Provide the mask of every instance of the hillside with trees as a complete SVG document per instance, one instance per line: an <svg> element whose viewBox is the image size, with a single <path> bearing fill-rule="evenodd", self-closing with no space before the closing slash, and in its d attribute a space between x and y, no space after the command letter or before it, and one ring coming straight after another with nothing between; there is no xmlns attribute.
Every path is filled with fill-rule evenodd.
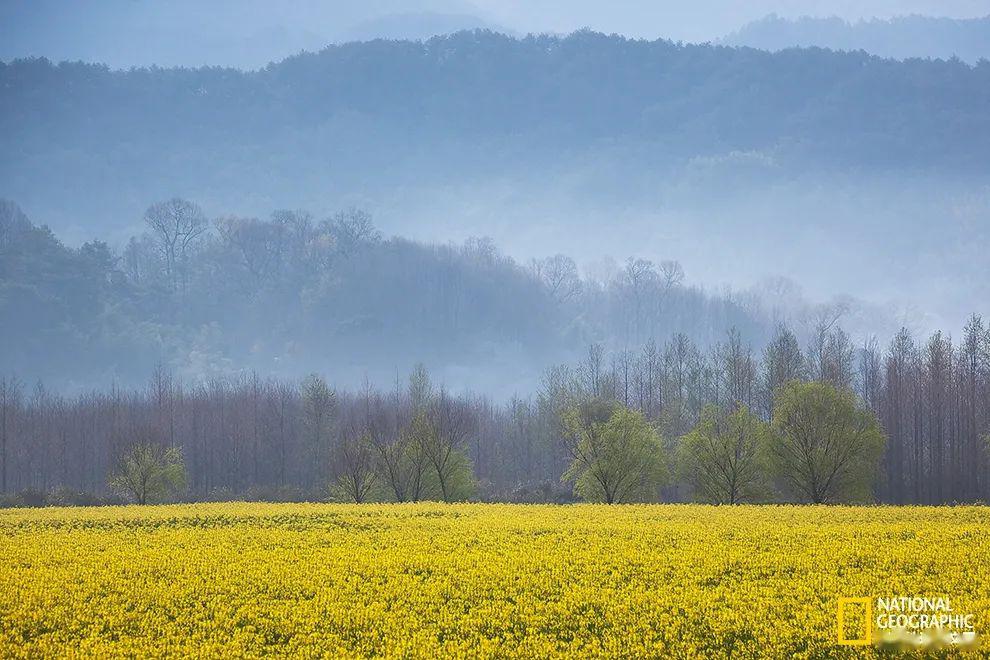
<svg viewBox="0 0 990 660"><path fill-rule="evenodd" d="M848 169L870 173L923 171L975 176L987 172L990 128L984 109L990 99L990 67L953 61L888 61L870 55L809 49L770 53L751 49L632 40L590 32L518 39L481 30L433 38L425 42L381 40L330 46L320 52L300 54L252 72L221 68L112 70L104 66L33 59L0 63L0 192L60 227L84 225L92 230L135 224L147 200L182 194L214 209L234 208L253 213L294 201L319 210L342 206L348 195L374 195L396 186L423 187L445 182L484 179L517 171L563 175L593 158L625 180L627 193L675 174L693 158L762 153L790 171L814 173ZM60 180L60 192L53 194L47 183Z"/></svg>
<svg viewBox="0 0 990 660"><path fill-rule="evenodd" d="M631 345L656 334L682 332L706 346L734 326L757 342L769 331L767 316L743 296L710 294L687 283L679 263L630 259L595 277L580 272L572 258L559 254L522 264L504 255L487 239L473 239L461 244L425 244L380 234L366 213L351 209L320 220L303 211L275 211L268 219L228 216L209 219L196 204L178 198L150 205L145 214L146 230L117 250L96 239L76 248L67 247L47 228L33 225L14 203L0 203L0 358L5 371L30 381L40 378L59 389L86 389L112 382L127 386L140 382L160 363L184 379L205 380L252 372L297 378L315 369L334 373L338 383L356 386L366 378L385 383L420 360L428 362L455 387L471 387L501 396L533 389L544 366L576 356L589 341L601 341L610 346Z"/></svg>

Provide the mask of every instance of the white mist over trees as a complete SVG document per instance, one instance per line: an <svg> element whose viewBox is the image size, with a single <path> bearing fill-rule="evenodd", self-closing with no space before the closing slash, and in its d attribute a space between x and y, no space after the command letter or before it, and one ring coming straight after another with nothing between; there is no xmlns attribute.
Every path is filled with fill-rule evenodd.
<svg viewBox="0 0 990 660"><path fill-rule="evenodd" d="M8 293L0 299L0 311L8 321L1 329L0 357L7 370L63 388L142 381L160 361L184 379L202 380L251 371L298 378L316 369L333 374L338 383L356 387L367 377L380 385L420 360L430 363L452 387L473 387L501 397L534 389L543 368L578 354L589 341L603 341L611 347L634 344L653 336L681 332L706 346L734 326L754 341L761 341L770 324L762 311L732 294L713 295L686 284L678 263L632 259L604 280L581 275L574 261L561 254L522 265L499 252L489 239L473 239L461 245L420 244L396 237L385 239L366 213L352 209L319 221L303 211L276 211L267 219L222 216L209 223L194 203L177 199L149 206L147 231L131 239L119 253L98 240L75 249L64 246L45 228L34 227L13 204L0 205L0 280Z"/></svg>

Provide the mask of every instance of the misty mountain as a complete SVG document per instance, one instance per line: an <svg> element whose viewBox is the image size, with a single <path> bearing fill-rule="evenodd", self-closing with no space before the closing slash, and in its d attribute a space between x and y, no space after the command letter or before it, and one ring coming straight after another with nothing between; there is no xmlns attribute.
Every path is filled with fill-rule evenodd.
<svg viewBox="0 0 990 660"><path fill-rule="evenodd" d="M195 193L203 201L243 199L244 191L272 200L297 192L324 205L335 197L408 184L418 186L464 179L484 180L523 169L557 175L592 160L599 164L601 185L619 178L623 196L652 185L702 158L724 169L743 162L749 170L778 166L796 174L836 171L903 173L930 172L982 176L990 169L990 66L934 61L894 62L860 54L802 50L771 54L755 50L637 41L585 32L562 38L546 36L517 39L486 32L463 32L426 41L351 43L289 58L255 73L216 68L115 71L95 65L22 60L0 65L0 176L6 193L58 225L82 215L89 227L106 226L122 210L134 217L141 208L110 201L160 198L163 191ZM59 180L65 194L51 195L49 177Z"/></svg>
<svg viewBox="0 0 990 660"><path fill-rule="evenodd" d="M274 208L303 207L322 217L352 205L372 212L383 231L426 242L464 241L472 236L490 236L511 256L523 260L563 251L581 262L612 258L679 259L700 285L745 287L779 275L800 282L813 299L846 293L935 315L928 327L957 327L973 310L973 301L990 299L988 269L978 256L988 249L990 142L990 66L950 61L892 61L868 55L808 49L771 53L751 49L638 41L588 32L518 39L486 32L465 32L421 42L385 41L344 44L289 58L254 72L218 68L113 70L95 65L26 60L0 65L0 194L18 201L32 218L42 218L69 245L100 238L118 248L143 226L141 216L150 201L179 195L197 201L211 217L226 213L262 217Z"/></svg>
<svg viewBox="0 0 990 660"><path fill-rule="evenodd" d="M851 22L838 17L788 19L772 14L762 19L749 23L721 40L725 45L746 46L774 51L795 47L818 47L846 51L864 51L884 57L901 59L912 58L934 58L949 59L957 57L971 64L990 57L990 16L971 19L956 19L914 15L883 19L862 20Z"/></svg>

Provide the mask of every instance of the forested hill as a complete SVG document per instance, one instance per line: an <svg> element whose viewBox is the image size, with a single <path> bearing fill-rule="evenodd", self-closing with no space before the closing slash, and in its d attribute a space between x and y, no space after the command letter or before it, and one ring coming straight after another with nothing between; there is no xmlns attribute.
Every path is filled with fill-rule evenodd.
<svg viewBox="0 0 990 660"><path fill-rule="evenodd" d="M253 372L294 378L315 371L329 373L338 385L358 387L365 381L387 385L419 360L432 366L448 385L503 396L534 391L546 366L581 354L592 341L611 347L633 347L680 332L703 347L723 340L731 328L758 344L772 329L761 312L728 294L712 295L686 285L680 264L631 259L600 278L582 277L573 261L562 254L523 265L500 253L490 241L478 238L461 245L425 244L380 234L365 213L349 210L321 220L299 211L278 211L265 219L225 216L210 221L194 203L171 199L148 208L149 229L118 250L97 239L76 248L64 246L47 227L34 225L15 204L0 199L0 374L31 382L41 378L60 391L142 382L157 363L195 382ZM182 227L182 240L172 245L175 227Z"/></svg>
<svg viewBox="0 0 990 660"><path fill-rule="evenodd" d="M540 176L590 159L619 180L652 171L658 177L692 158L738 153L764 154L792 171L843 170L881 172L930 171L984 174L990 169L990 63L971 66L958 61L887 60L861 53L839 53L813 49L769 53L751 49L641 41L589 32L518 39L476 30L428 40L350 43L292 57L254 73L218 68L113 70L95 65L23 60L0 64L0 192L59 225L133 221L146 201L180 193L208 204L268 204L268 208L301 201L333 205L349 194L521 170Z"/></svg>

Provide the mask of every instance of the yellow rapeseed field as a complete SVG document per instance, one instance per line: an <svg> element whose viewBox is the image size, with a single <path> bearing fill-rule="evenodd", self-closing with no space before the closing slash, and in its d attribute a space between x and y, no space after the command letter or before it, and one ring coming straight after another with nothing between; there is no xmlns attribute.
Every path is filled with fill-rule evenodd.
<svg viewBox="0 0 990 660"><path fill-rule="evenodd" d="M983 508L710 507L687 505L604 506L241 504L234 504L0 511L0 656L33 658L47 656L359 656L379 654L408 657L460 656L785 657L857 656L870 649L837 646L837 600L845 596L945 595L955 611L973 613L980 634L990 619L990 510Z"/></svg>

